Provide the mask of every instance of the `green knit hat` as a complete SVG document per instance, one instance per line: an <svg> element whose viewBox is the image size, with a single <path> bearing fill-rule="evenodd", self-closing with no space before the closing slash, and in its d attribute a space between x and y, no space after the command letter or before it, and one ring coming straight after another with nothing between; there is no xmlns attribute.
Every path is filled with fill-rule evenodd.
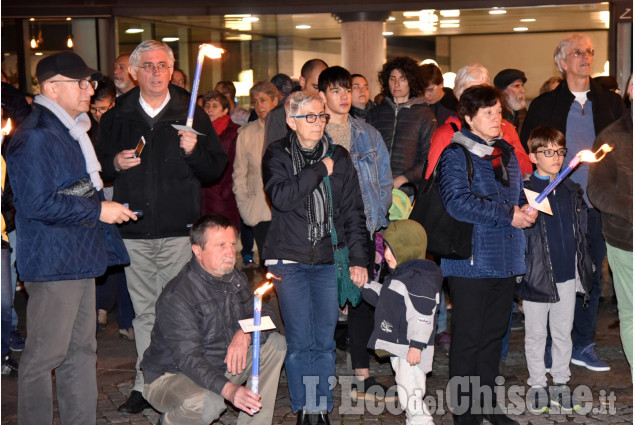
<svg viewBox="0 0 635 425"><path fill-rule="evenodd" d="M426 259L427 235L425 230L418 222L407 219L391 222L384 234L384 240L392 252L397 262L397 266L414 259Z"/></svg>

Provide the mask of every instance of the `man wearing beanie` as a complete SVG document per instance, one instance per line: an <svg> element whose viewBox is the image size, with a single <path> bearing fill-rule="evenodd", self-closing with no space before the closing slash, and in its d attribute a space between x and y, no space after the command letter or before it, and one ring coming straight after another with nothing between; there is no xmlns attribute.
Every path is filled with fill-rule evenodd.
<svg viewBox="0 0 635 425"><path fill-rule="evenodd" d="M524 85L527 80L524 72L516 69L504 69L497 74L494 79L494 85L502 92L504 97L503 114L503 118L513 124L519 134L527 112Z"/></svg>
<svg viewBox="0 0 635 425"><path fill-rule="evenodd" d="M400 220L391 223L384 233L385 259L391 271L383 283L371 282L363 285L362 292L364 299L375 307L375 328L367 346L379 353L386 352L390 355L392 366L395 372L395 378L400 405L406 412L406 425L433 424L432 417L423 400L425 393L426 374L431 371L434 352L435 321L436 311L439 304L442 281L441 273L435 263L426 259L427 236L423 227L413 220ZM419 397L418 402L413 402L412 397Z"/></svg>
<svg viewBox="0 0 635 425"><path fill-rule="evenodd" d="M9 145L7 160L16 210L17 246L17 268L28 294L26 347L21 357L18 390L18 424L51 424L53 420L52 369L55 371L59 413L63 424L94 424L96 420L97 397L95 320L95 278L105 272L108 260L104 223L112 224L138 219L133 212L119 203L101 200L99 192L104 187L99 174L100 166L88 134L90 100L101 74L87 66L81 57L71 52L63 52L43 58L35 69L42 93L34 99L35 109L22 124Z"/></svg>

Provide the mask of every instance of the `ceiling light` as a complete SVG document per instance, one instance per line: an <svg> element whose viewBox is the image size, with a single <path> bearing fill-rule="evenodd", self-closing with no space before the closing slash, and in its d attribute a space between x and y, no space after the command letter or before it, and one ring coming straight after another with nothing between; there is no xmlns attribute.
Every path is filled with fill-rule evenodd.
<svg viewBox="0 0 635 425"><path fill-rule="evenodd" d="M534 22L537 20L534 18L523 18L525 19L520 19L520 22Z"/></svg>
<svg viewBox="0 0 635 425"><path fill-rule="evenodd" d="M394 35L394 32L389 31L385 31L381 34L384 36L390 36Z"/></svg>
<svg viewBox="0 0 635 425"><path fill-rule="evenodd" d="M599 13L599 17L601 21L603 21L606 28L609 28L610 18L610 11L600 11Z"/></svg>
<svg viewBox="0 0 635 425"><path fill-rule="evenodd" d="M36 51L35 56L41 56L44 54L41 52L37 52Z"/></svg>
<svg viewBox="0 0 635 425"><path fill-rule="evenodd" d="M460 22L460 20L458 19L443 19L445 20L441 20L440 23L441 25L446 24L459 24Z"/></svg>
<svg viewBox="0 0 635 425"><path fill-rule="evenodd" d="M388 21L394 21L397 19L393 16L390 16L388 19Z"/></svg>
<svg viewBox="0 0 635 425"><path fill-rule="evenodd" d="M35 18L30 18L29 20L30 22L34 22L35 20Z"/></svg>
<svg viewBox="0 0 635 425"><path fill-rule="evenodd" d="M228 14L223 16L225 17L223 18L230 18L228 19L237 18L241 18L241 19L246 17L250 17L252 15L250 14Z"/></svg>
<svg viewBox="0 0 635 425"><path fill-rule="evenodd" d="M500 15L505 14L508 12L504 9L496 8L491 8L493 9L489 10L489 14L494 15Z"/></svg>
<svg viewBox="0 0 635 425"><path fill-rule="evenodd" d="M134 28L130 28L126 30L125 29L125 33L130 34L135 34L144 32L144 29L140 28L136 28L132 27Z"/></svg>
<svg viewBox="0 0 635 425"><path fill-rule="evenodd" d="M38 46L37 40L36 40L35 36L33 36L30 42L30 47L33 49L37 48Z"/></svg>
<svg viewBox="0 0 635 425"><path fill-rule="evenodd" d="M418 17L421 15L421 11L405 11L404 13L403 11L403 16L406 17Z"/></svg>
<svg viewBox="0 0 635 425"><path fill-rule="evenodd" d="M438 26L441 28L459 28L460 26L460 24L456 23L442 23Z"/></svg>
<svg viewBox="0 0 635 425"><path fill-rule="evenodd" d="M460 15L460 10L441 10L439 12L442 17L459 17Z"/></svg>
<svg viewBox="0 0 635 425"><path fill-rule="evenodd" d="M310 25L306 25L302 24L304 25L296 25L295 29L310 29L311 27Z"/></svg>
<svg viewBox="0 0 635 425"><path fill-rule="evenodd" d="M73 42L72 35L69 35L67 39L67 46L70 50L71 49L73 48Z"/></svg>
<svg viewBox="0 0 635 425"><path fill-rule="evenodd" d="M255 16L246 16L248 17L243 17L242 20L244 22L255 22L259 21L259 18Z"/></svg>
<svg viewBox="0 0 635 425"><path fill-rule="evenodd" d="M165 43L174 42L179 41L179 37L163 37L162 40Z"/></svg>
<svg viewBox="0 0 635 425"><path fill-rule="evenodd" d="M528 31L528 28L526 27L516 27L514 28L513 29L513 30L519 32Z"/></svg>

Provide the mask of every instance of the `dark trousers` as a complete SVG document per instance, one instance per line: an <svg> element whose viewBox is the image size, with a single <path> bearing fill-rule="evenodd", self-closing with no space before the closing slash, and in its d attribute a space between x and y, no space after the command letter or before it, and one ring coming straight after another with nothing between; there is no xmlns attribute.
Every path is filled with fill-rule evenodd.
<svg viewBox="0 0 635 425"><path fill-rule="evenodd" d="M252 232L252 227L247 225L243 221L240 217L240 236L242 249L241 250L241 255L243 258L247 255L252 255L253 257L253 252L254 236Z"/></svg>
<svg viewBox="0 0 635 425"><path fill-rule="evenodd" d="M593 284L588 305L584 307L584 298L581 296L577 296L574 316L572 339L574 348L582 348L587 346L593 342L596 333L597 315L599 303L599 299L602 291L603 281L602 265L606 254L606 245L601 230L601 217L599 212L593 208L588 208L587 237L589 241L592 261L595 267L595 271L593 277Z"/></svg>
<svg viewBox="0 0 635 425"><path fill-rule="evenodd" d="M472 378L472 382L459 388L451 386L452 407L461 397L470 405L454 411L462 414L454 416L455 423L464 424L479 423L478 418L465 408L482 402L476 382L481 387L489 387L493 390L498 373L502 341L508 326L514 291L515 277L509 278L476 279L455 277L449 277L448 281L453 305L451 325L452 337L450 352L450 378L456 382Z"/></svg>
<svg viewBox="0 0 635 425"><path fill-rule="evenodd" d="M118 308L118 321L119 329L127 329L132 327L132 321L135 315L134 311L128 290L126 278L123 266L112 266L107 268L106 273L102 276L96 279L96 304L97 310L102 309L108 311L112 310L116 302Z"/></svg>
<svg viewBox="0 0 635 425"><path fill-rule="evenodd" d="M264 221L260 222L251 228L252 233L256 243L258 251L261 265L265 263L262 257L263 248L264 244L271 222L272 221Z"/></svg>

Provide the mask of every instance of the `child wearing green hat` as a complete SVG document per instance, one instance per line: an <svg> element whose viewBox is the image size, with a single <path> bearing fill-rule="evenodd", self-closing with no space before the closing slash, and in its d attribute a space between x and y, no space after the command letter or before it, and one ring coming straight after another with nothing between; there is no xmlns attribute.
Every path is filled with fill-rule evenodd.
<svg viewBox="0 0 635 425"><path fill-rule="evenodd" d="M372 281L363 285L362 292L364 299L375 307L375 326L367 347L375 350L378 354L385 353L391 357L400 405L406 412L406 425L433 424L432 418L423 400L425 393L426 374L431 371L434 352L435 318L439 303L442 280L441 272L435 263L426 259L427 237L425 230L419 223L411 220L400 220L390 223L384 234L385 258L391 271L382 284Z"/></svg>

